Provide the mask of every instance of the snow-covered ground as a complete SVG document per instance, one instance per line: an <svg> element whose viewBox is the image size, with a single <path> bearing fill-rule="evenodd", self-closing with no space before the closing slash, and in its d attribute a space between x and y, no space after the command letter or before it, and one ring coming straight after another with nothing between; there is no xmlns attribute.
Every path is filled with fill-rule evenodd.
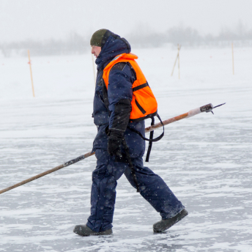
<svg viewBox="0 0 252 252"><path fill-rule="evenodd" d="M146 164L163 178L189 211L189 216L173 227L165 234L153 234L151 225L160 219L159 214L132 188L124 177L119 180L113 230L113 235L105 237L80 237L71 232L76 224L84 224L89 214L90 202L91 173L95 167L95 156L91 157L39 179L0 195L0 251L46 251L50 252L69 251L75 252L84 251L193 251L252 251L252 185L251 181L252 169L252 117L252 48L235 48L235 75L232 74L232 56L230 48L187 49L182 47L180 58L181 73L179 80L177 66L171 78L171 73L177 52L176 48L140 49L132 51L140 57L138 61L146 76L159 102L159 113L164 120L208 103L215 105L226 102L226 105L216 109L215 114L203 113L166 126L165 137L153 146L150 163ZM28 59L24 58L0 58L0 190L54 167L90 151L96 130L91 117L94 88L94 77L91 54L78 56L31 57L36 98L32 98L32 93Z"/></svg>

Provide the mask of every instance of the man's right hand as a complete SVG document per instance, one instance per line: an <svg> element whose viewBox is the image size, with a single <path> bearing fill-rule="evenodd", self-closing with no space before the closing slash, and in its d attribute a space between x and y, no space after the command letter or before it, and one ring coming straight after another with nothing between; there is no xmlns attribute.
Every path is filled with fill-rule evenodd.
<svg viewBox="0 0 252 252"><path fill-rule="evenodd" d="M121 150L123 142L123 138L124 132L119 130L113 129L109 129L108 138L108 151L109 155L114 156L121 158L122 158L122 155Z"/></svg>

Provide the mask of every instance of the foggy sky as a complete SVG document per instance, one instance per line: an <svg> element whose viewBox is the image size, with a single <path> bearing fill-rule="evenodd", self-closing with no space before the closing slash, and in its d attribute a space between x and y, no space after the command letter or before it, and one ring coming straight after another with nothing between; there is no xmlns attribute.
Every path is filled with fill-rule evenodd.
<svg viewBox="0 0 252 252"><path fill-rule="evenodd" d="M188 26L197 30L203 35L210 33L214 35L218 34L223 28L235 29L238 23L242 22L248 29L252 29L252 0L129 0L125 1L117 0L0 0L0 43L7 42L22 41L28 39L41 40L53 38L54 39L64 39L68 37L71 32L76 32L80 35L86 37L90 37L95 30L102 28L106 28L124 37L132 31L139 30L163 32L170 28L180 26L178 25Z"/></svg>

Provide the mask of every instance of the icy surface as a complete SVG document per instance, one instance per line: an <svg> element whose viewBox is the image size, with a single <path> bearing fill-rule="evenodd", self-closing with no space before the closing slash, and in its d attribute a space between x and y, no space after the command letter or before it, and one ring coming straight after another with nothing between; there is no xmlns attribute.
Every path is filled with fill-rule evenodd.
<svg viewBox="0 0 252 252"><path fill-rule="evenodd" d="M71 232L76 224L84 224L89 215L90 201L91 174L95 166L94 156L0 195L0 251L58 251L193 251L252 251L252 185L251 181L252 169L251 153L252 149L252 98L252 48L235 49L235 75L232 74L231 48L211 49L181 49L181 73L179 81L177 66L171 78L171 73L177 50L168 48L139 50L133 51L140 57L138 61L144 72L159 102L159 113L164 120L209 103L217 105L226 101L226 105L216 109L215 114L203 113L166 126L165 137L153 146L149 167L162 176L176 196L182 201L189 213L187 217L164 234L153 234L151 225L161 218L145 200L140 197L123 176L118 183L116 205L114 219L113 235L106 237L80 237ZM32 97L29 67L26 58L0 59L0 186L0 190L54 167L90 151L96 130L91 117L94 80L91 56L88 54L80 56L44 57L32 58L32 66L36 98Z"/></svg>

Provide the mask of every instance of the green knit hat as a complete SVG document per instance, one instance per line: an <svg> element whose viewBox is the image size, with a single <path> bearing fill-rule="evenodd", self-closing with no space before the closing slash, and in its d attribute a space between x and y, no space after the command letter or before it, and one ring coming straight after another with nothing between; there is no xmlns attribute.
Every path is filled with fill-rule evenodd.
<svg viewBox="0 0 252 252"><path fill-rule="evenodd" d="M102 47L105 43L107 39L107 36L105 36L106 32L110 30L105 29L101 29L94 32L94 33L91 38L90 43L91 46L98 46Z"/></svg>

